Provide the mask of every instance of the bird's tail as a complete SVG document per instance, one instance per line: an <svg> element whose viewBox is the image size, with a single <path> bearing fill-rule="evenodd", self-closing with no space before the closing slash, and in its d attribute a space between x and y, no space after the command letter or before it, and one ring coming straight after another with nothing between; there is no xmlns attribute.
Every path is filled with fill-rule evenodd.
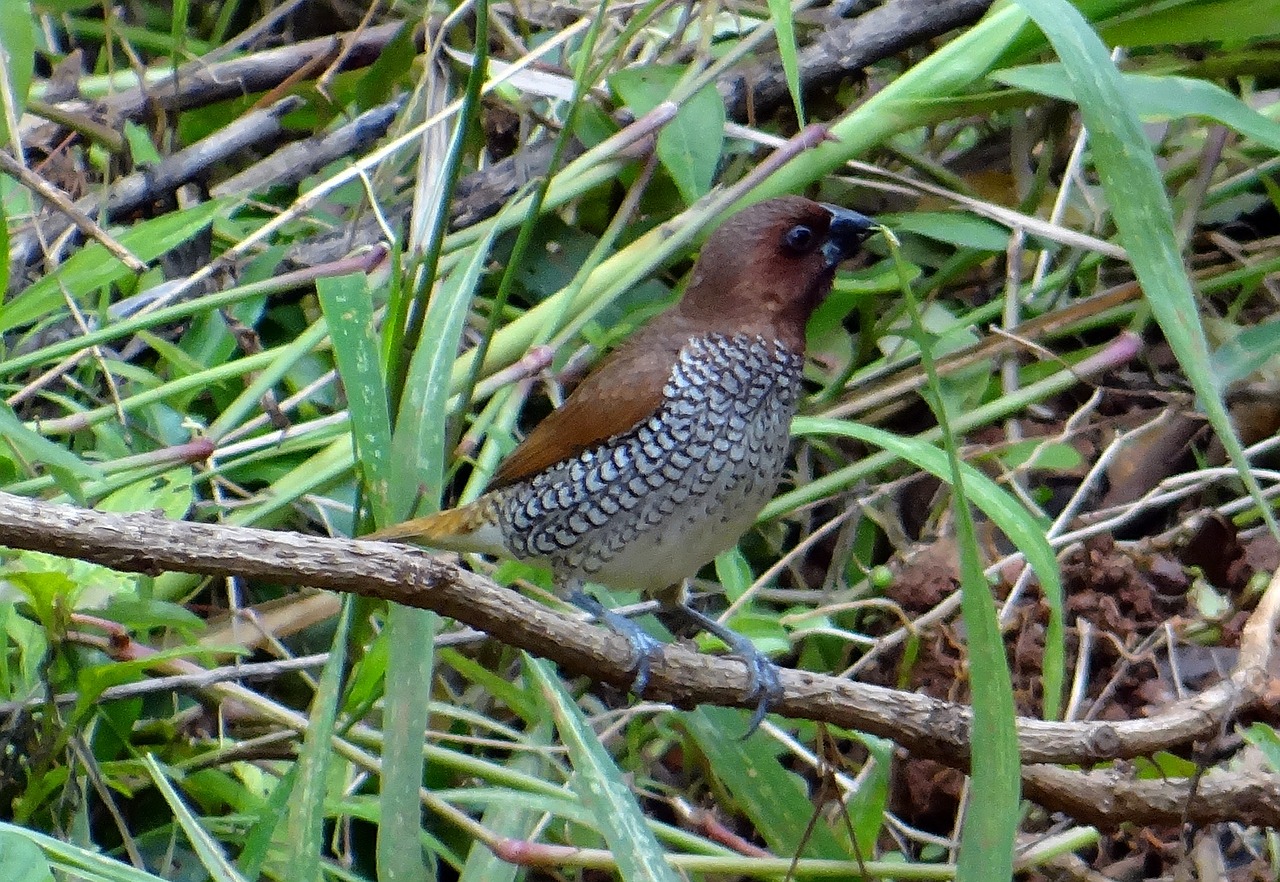
<svg viewBox="0 0 1280 882"><path fill-rule="evenodd" d="M496 505L487 496L465 506L413 519L361 537L361 539L416 544L436 549L468 553L504 554L505 548L497 521Z"/></svg>

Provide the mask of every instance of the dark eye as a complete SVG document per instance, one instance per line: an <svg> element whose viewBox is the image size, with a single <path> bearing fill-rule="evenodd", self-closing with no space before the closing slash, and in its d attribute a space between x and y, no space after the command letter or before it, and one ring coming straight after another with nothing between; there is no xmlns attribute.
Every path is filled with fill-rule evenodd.
<svg viewBox="0 0 1280 882"><path fill-rule="evenodd" d="M783 237L783 246L790 253L794 255L801 255L807 253L815 243L815 236L811 228L805 225L796 225L788 230Z"/></svg>

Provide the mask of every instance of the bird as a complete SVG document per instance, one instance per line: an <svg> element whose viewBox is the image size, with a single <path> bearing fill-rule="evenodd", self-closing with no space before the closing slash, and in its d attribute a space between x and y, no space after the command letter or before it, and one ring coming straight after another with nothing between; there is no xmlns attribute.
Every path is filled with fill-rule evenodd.
<svg viewBox="0 0 1280 882"><path fill-rule="evenodd" d="M789 458L790 423L802 390L806 322L831 290L837 266L857 254L876 222L854 211L796 196L782 196L752 204L724 221L707 239L679 302L646 323L583 379L561 406L548 414L498 467L485 493L468 505L413 519L363 537L464 553L479 553L549 564L559 594L629 639L635 655L633 693L643 695L651 662L663 645L634 622L607 608L584 589L587 583L643 592L720 639L746 663L750 692L756 704L748 734L783 696L778 667L749 640L688 604L687 581L720 553L734 546L776 491Z"/></svg>

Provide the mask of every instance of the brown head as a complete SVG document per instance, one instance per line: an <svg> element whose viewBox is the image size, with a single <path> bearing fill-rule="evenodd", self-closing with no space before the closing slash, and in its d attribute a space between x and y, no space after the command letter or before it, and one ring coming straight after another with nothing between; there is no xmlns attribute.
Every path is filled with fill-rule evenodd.
<svg viewBox="0 0 1280 882"><path fill-rule="evenodd" d="M660 403L672 366L690 337L707 333L750 334L780 341L797 353L804 351L804 327L813 310L829 292L838 263L856 254L874 223L858 213L790 196L760 202L731 217L713 234L702 251L680 304L654 318L580 384L564 405L545 418L500 466L490 486L497 488L515 483L632 427L652 415Z"/></svg>
<svg viewBox="0 0 1280 882"><path fill-rule="evenodd" d="M726 220L709 238L693 271L685 294L675 311L683 317L716 331L757 333L778 339L800 352L803 348L805 323L830 290L838 264L854 256L872 230L873 221L858 213L796 196L784 196L754 204Z"/></svg>

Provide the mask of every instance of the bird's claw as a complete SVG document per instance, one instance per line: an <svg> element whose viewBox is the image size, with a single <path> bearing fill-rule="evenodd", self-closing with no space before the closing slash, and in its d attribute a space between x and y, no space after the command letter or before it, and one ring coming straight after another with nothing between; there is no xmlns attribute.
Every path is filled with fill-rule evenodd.
<svg viewBox="0 0 1280 882"><path fill-rule="evenodd" d="M621 632L630 642L636 658L634 678L629 690L638 698L642 698L647 687L649 678L651 662L663 651L664 644L635 626L634 631Z"/></svg>
<svg viewBox="0 0 1280 882"><path fill-rule="evenodd" d="M744 740L754 733L771 709L782 701L784 694L784 690L780 680L778 666L748 642L752 650L747 653L739 653L747 669L748 682L752 696L758 700L747 729L742 738Z"/></svg>
<svg viewBox="0 0 1280 882"><path fill-rule="evenodd" d="M778 667L746 637L684 603L672 607L686 616L703 630L720 638L743 662L746 668L749 695L757 702L743 739L753 734L770 710L782 701L784 694ZM638 697L642 697L648 683L651 661L663 651L664 644L644 631L633 621L614 612L580 589L569 594L569 600L627 639L635 654L635 672L630 691Z"/></svg>
<svg viewBox="0 0 1280 882"><path fill-rule="evenodd" d="M630 691L639 698L643 697L649 679L651 662L662 652L664 644L647 633L634 622L606 607L594 598L579 589L570 594L569 600L580 608L590 613L617 633L626 638L635 655L634 676Z"/></svg>
<svg viewBox="0 0 1280 882"><path fill-rule="evenodd" d="M779 667L758 649L750 639L685 603L680 603L676 608L694 622L703 630L721 639L743 662L746 668L749 694L758 701L742 739L750 737L773 707L782 701L784 693L779 674Z"/></svg>

